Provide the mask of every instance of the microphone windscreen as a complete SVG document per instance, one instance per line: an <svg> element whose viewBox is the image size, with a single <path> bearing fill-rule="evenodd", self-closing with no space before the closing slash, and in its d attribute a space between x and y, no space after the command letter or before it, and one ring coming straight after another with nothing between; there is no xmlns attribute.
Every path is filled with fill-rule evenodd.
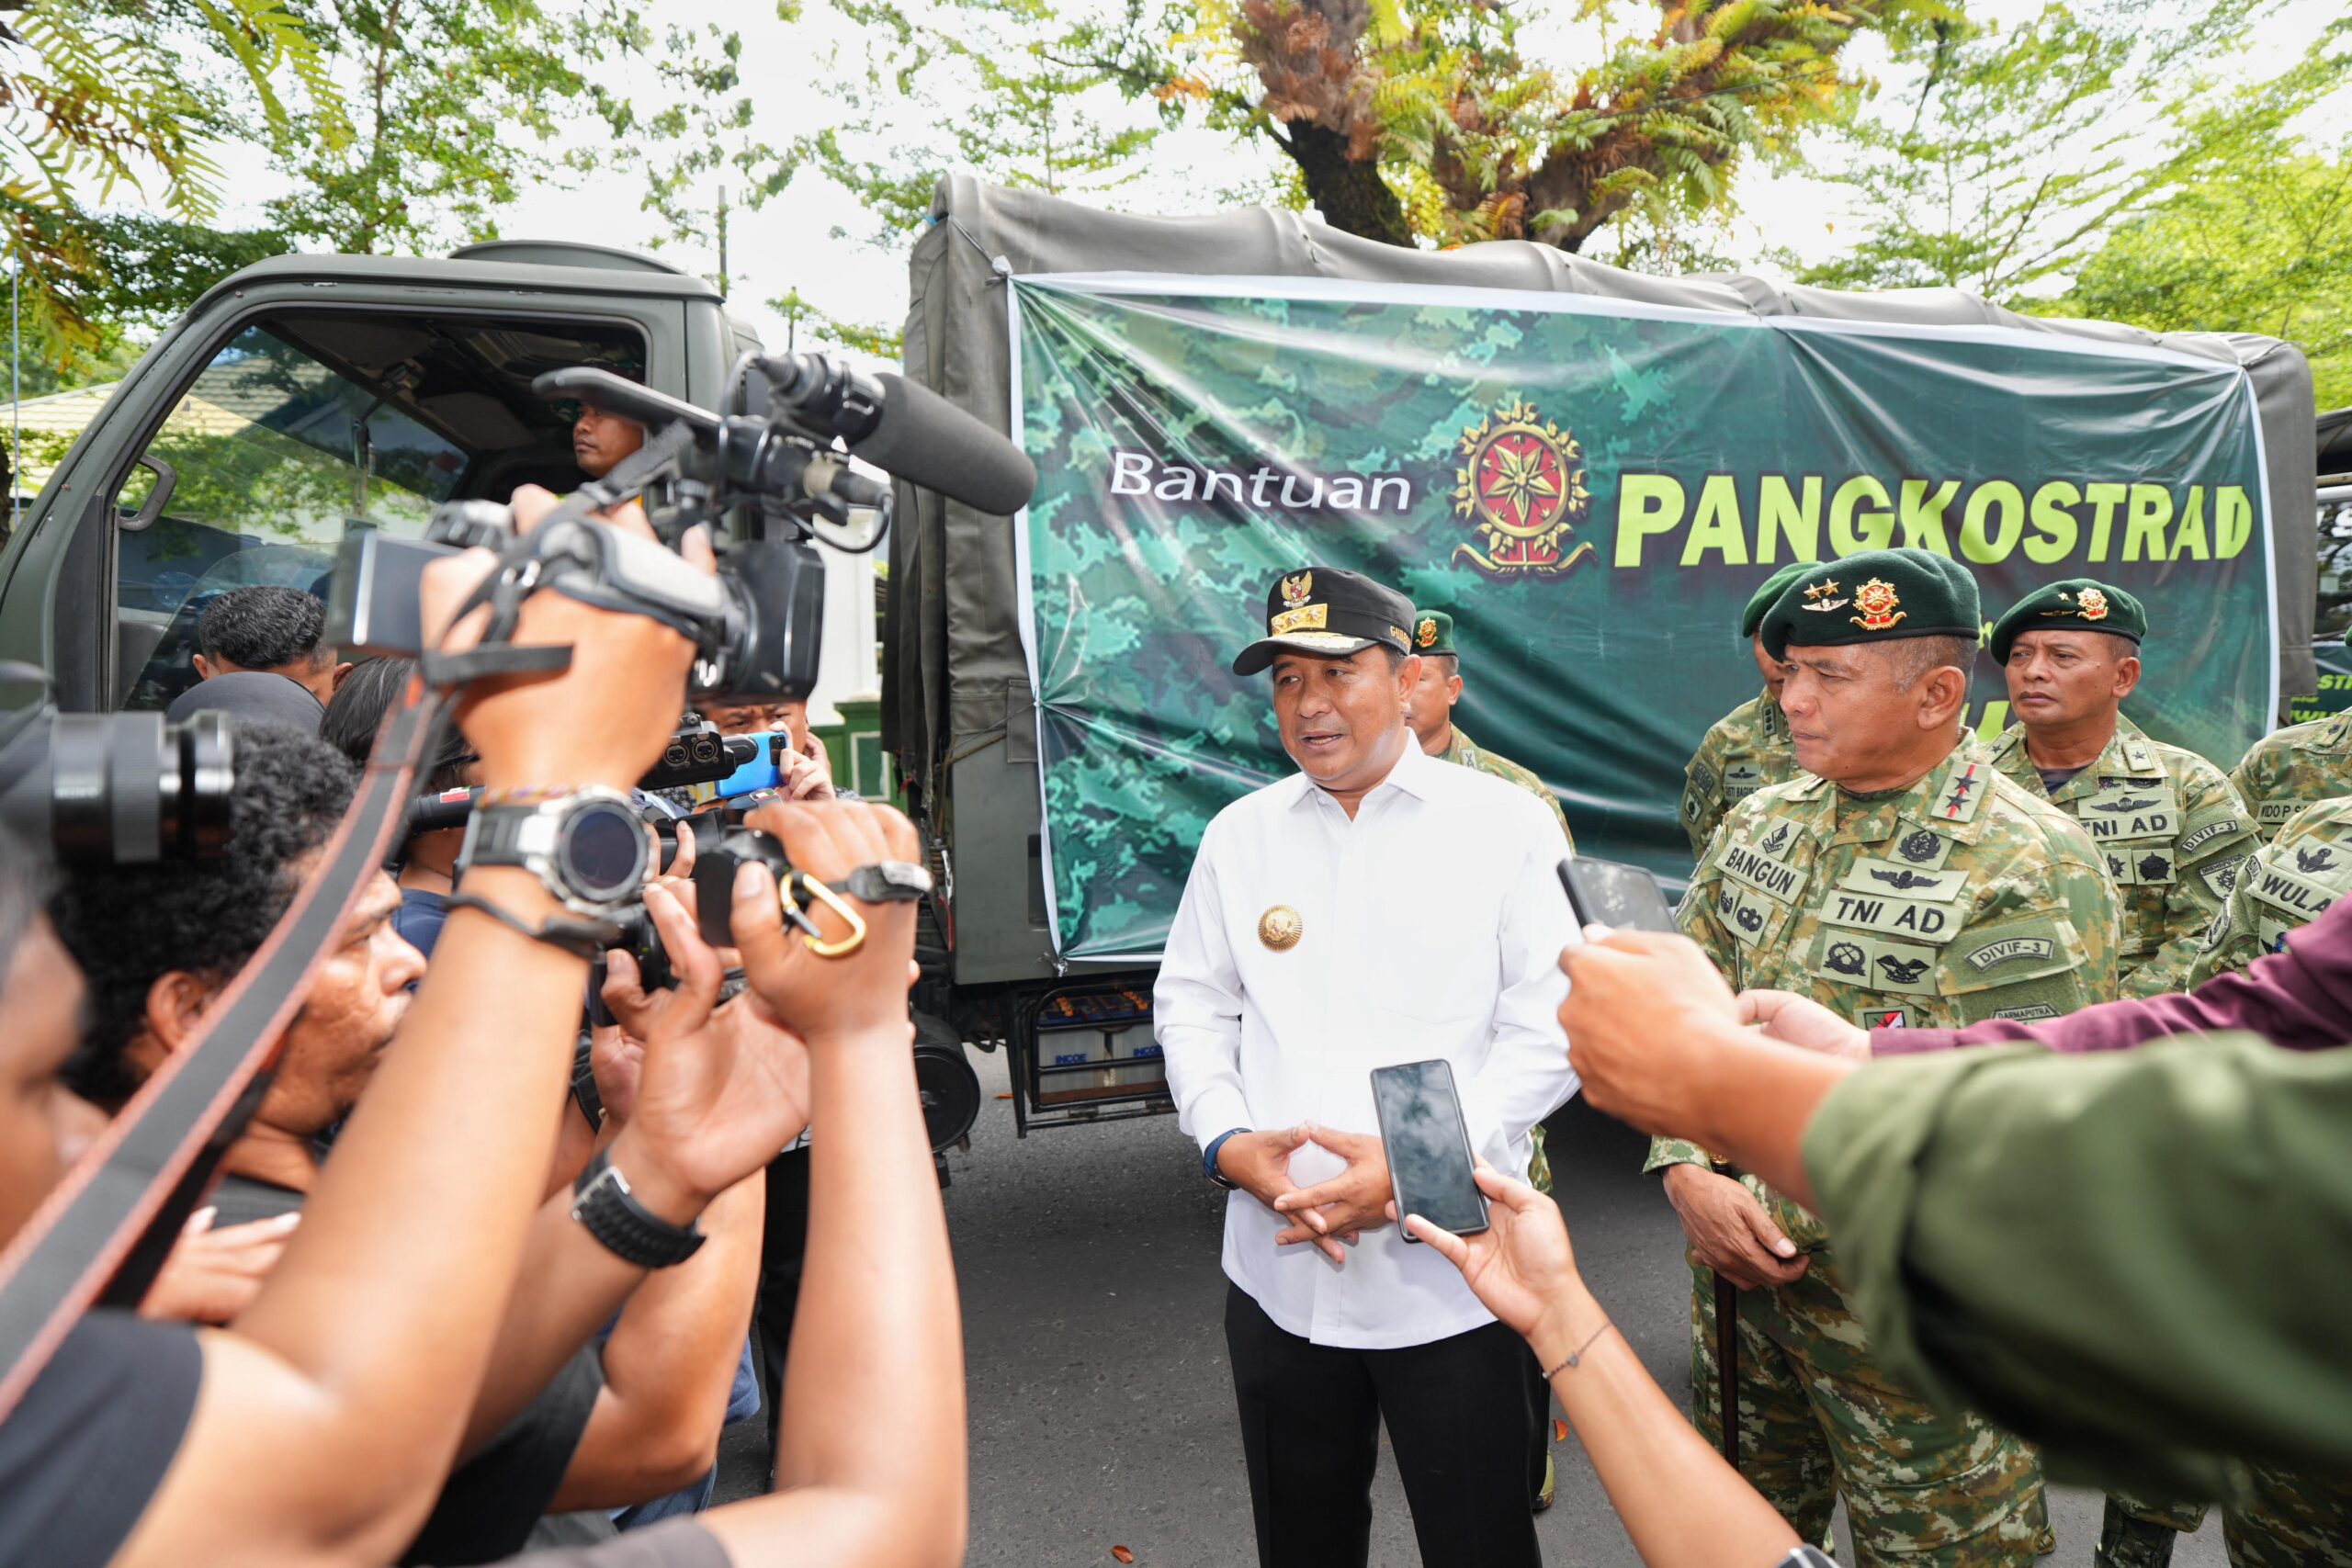
<svg viewBox="0 0 2352 1568"><path fill-rule="evenodd" d="M888 472L988 513L1008 516L1027 503L1036 482L1035 468L1026 455L1012 442L925 387L886 371L876 378L885 391L881 414L874 431L847 450Z"/></svg>

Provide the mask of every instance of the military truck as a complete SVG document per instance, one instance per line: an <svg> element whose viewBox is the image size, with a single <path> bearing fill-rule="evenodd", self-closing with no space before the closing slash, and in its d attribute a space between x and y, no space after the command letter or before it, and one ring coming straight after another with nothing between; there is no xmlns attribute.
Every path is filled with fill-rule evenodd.
<svg viewBox="0 0 2352 1568"><path fill-rule="evenodd" d="M969 1129L980 1094L963 1046L1008 1052L1019 1131L1159 1114L1170 1107L1149 1023L1157 950L1203 823L1227 798L1285 770L1261 694L1225 671L1275 571L1319 560L1372 571L1453 616L1467 655L1464 728L1538 771L1565 803L1580 849L1687 874L1676 813L1683 764L1705 723L1753 692L1734 608L1775 560L1917 539L1965 555L1986 581L1988 611L2026 582L2090 569L2181 608L2148 727L2221 749L2261 731L2282 694L2312 689L2312 387L2300 353L2264 337L2154 337L2105 323L2028 321L1952 291L1851 297L1737 277L1642 277L1521 243L1432 254L1374 244L1278 210L1176 220L1115 215L950 176L913 251L906 371L1029 447L1044 478L1028 512L1008 520L902 486L888 560L881 735L939 886L922 923L917 1044L935 1147ZM653 388L716 408L734 355L757 342L707 284L654 261L593 246L516 241L426 260L289 256L257 265L217 287L148 354L54 470L0 561L0 655L47 666L69 709L162 705L184 678L195 615L221 588L256 581L315 589L350 516L413 533L440 501L577 483L561 418L527 390L539 370L584 361L635 367ZM1796 430L1787 413L1833 382L1847 401ZM1444 931L1398 889L1399 934ZM1998 724L1997 682L1979 675L1982 722ZM1803 435L1803 461L1758 455Z"/></svg>

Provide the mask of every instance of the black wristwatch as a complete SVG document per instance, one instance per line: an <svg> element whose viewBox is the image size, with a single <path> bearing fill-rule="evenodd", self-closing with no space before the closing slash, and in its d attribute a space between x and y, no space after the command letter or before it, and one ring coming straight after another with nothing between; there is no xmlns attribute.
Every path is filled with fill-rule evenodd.
<svg viewBox="0 0 2352 1568"><path fill-rule="evenodd" d="M599 1150L576 1179L571 1214L605 1248L628 1264L650 1269L673 1266L691 1258L706 1238L696 1226L675 1226L650 1213L636 1199L622 1173L611 1164L608 1151Z"/></svg>
<svg viewBox="0 0 2352 1568"><path fill-rule="evenodd" d="M529 871L566 909L593 918L607 918L639 892L645 876L650 852L645 827L627 795L602 787L582 787L527 800L485 798L470 816L458 863L460 874L475 866L514 866Z"/></svg>

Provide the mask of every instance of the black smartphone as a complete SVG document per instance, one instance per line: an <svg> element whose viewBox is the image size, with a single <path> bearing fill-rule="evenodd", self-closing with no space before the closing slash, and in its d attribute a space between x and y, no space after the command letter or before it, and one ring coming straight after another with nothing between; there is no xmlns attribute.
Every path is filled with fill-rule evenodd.
<svg viewBox="0 0 2352 1568"><path fill-rule="evenodd" d="M1374 1069L1370 1078L1399 1218L1415 1213L1456 1235L1482 1233L1488 1224L1486 1199L1475 1182L1473 1154L1450 1063L1441 1058ZM1407 1242L1419 1241L1406 1231Z"/></svg>
<svg viewBox="0 0 2352 1568"><path fill-rule="evenodd" d="M1578 857L1561 860L1556 871L1580 926L1598 924L1615 929L1677 932L1679 929L1657 881L1649 872L1636 866L1593 858Z"/></svg>

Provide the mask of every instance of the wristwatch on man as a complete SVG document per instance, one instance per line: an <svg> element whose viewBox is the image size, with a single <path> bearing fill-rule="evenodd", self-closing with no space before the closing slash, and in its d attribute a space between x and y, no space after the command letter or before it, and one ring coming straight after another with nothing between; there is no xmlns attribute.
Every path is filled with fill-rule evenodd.
<svg viewBox="0 0 2352 1568"><path fill-rule="evenodd" d="M673 1226L640 1204L619 1169L612 1165L608 1150L599 1150L575 1181L571 1217L582 1224L596 1240L626 1264L654 1269L684 1262L700 1247L705 1238L696 1226Z"/></svg>
<svg viewBox="0 0 2352 1568"><path fill-rule="evenodd" d="M584 786L558 792L486 795L471 813L458 863L459 873L480 866L514 866L529 871L566 909L594 919L607 919L639 892L648 868L649 850L646 828L627 795L602 786Z"/></svg>

